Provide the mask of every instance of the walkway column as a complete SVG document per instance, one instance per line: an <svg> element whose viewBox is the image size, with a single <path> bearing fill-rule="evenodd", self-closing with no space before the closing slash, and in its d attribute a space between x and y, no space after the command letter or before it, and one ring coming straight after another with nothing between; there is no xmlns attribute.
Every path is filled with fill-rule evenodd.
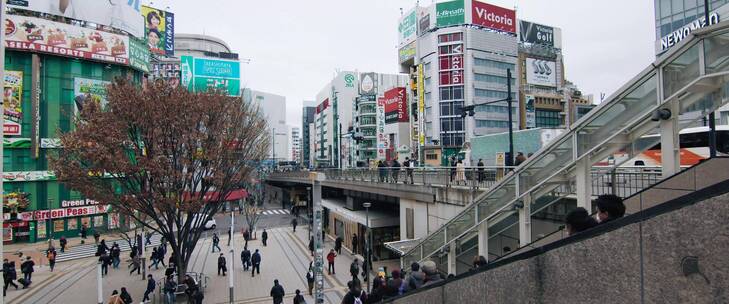
<svg viewBox="0 0 729 304"><path fill-rule="evenodd" d="M661 156L662 172L662 177L666 178L680 171L680 154L678 122L678 115L674 114L669 119L660 121ZM671 109L671 113L678 113L677 106L674 106L675 110ZM677 104L677 102L673 102L673 104Z"/></svg>
<svg viewBox="0 0 729 304"><path fill-rule="evenodd" d="M457 241L455 241L449 244L448 260L447 259L448 264L447 271L448 269L448 274L452 274L457 275L457 269L456 271L457 266L456 257L457 259L456 246Z"/></svg>
<svg viewBox="0 0 729 304"><path fill-rule="evenodd" d="M478 255L481 256L485 257L487 261L489 260L488 247L488 225L487 221L483 221L480 225L479 223L478 232Z"/></svg>
<svg viewBox="0 0 729 304"><path fill-rule="evenodd" d="M314 266L315 285L314 302L316 304L324 303L323 291L324 287L323 264L323 249L322 226L322 221L323 213L321 201L321 182L324 181L325 177L324 173L315 172L311 172L309 176L312 183L312 187L314 224L314 245L315 249Z"/></svg>
<svg viewBox="0 0 729 304"><path fill-rule="evenodd" d="M591 203L592 197L591 189L592 185L591 167L591 163L589 155L586 156L576 162L576 184L577 206L583 208L587 210L588 214L592 214L592 207Z"/></svg>
<svg viewBox="0 0 729 304"><path fill-rule="evenodd" d="M532 238L531 219L531 195L526 195L523 200L523 207L518 210L519 224L519 246L522 247L527 245L531 243Z"/></svg>

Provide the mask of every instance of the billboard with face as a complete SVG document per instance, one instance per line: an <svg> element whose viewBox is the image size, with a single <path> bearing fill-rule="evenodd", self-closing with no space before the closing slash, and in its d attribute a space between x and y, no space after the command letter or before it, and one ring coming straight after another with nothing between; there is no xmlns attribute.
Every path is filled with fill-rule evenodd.
<svg viewBox="0 0 729 304"><path fill-rule="evenodd" d="M156 54L170 57L174 56L174 14L169 12L143 5L141 10L145 20L145 36L151 52Z"/></svg>

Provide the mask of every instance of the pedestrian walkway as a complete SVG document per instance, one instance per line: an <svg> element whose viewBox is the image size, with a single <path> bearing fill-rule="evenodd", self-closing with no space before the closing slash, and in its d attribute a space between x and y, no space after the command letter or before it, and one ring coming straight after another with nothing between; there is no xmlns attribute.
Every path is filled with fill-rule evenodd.
<svg viewBox="0 0 729 304"><path fill-rule="evenodd" d="M269 210L263 210L258 212L258 214L263 215L285 215L290 214L290 211L286 209L271 209Z"/></svg>
<svg viewBox="0 0 729 304"><path fill-rule="evenodd" d="M95 256L97 249L97 244L89 243L69 248L63 253L60 252L60 249L57 249L57 255L56 262L62 262L77 259ZM110 248L115 241L118 244L122 252L131 250L131 249L127 241L123 239L118 239L116 240L106 240L106 245ZM151 238L151 245L147 245L146 247L158 246L161 242L161 235L155 233Z"/></svg>

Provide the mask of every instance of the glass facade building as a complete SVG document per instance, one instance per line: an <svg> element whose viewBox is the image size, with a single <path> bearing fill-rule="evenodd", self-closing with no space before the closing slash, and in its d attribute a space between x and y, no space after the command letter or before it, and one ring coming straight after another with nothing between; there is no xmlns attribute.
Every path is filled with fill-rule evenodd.
<svg viewBox="0 0 729 304"><path fill-rule="evenodd" d="M659 40L663 37L698 19L704 18L704 0L655 0L655 10L656 40ZM709 0L709 9L712 11L721 6L729 3L729 0Z"/></svg>

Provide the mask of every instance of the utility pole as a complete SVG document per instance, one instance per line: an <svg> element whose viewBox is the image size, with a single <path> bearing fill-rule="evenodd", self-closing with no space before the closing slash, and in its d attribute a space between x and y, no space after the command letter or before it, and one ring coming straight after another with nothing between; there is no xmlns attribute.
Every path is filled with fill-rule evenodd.
<svg viewBox="0 0 729 304"><path fill-rule="evenodd" d="M513 166L514 162L515 154L514 156L513 135L512 101L511 86L511 70L507 68L507 96L506 100L507 100L508 121L509 127L508 125L509 139L509 154L510 156L507 163L507 166Z"/></svg>
<svg viewBox="0 0 729 304"><path fill-rule="evenodd" d="M231 209L231 214L230 237L230 264L229 262L230 267L230 271L228 272L229 276L229 303L233 304L234 300L234 276L235 270L234 272L235 265L234 244L233 240L234 234L234 216L235 212Z"/></svg>
<svg viewBox="0 0 729 304"><path fill-rule="evenodd" d="M315 286L314 301L315 304L320 304L324 303L323 292L324 287L323 268L323 249L322 226L322 220L323 214L321 200L321 184L325 177L324 173L316 172L310 172L309 177L312 183L313 199L314 225L314 246L315 250L314 265Z"/></svg>
<svg viewBox="0 0 729 304"><path fill-rule="evenodd" d="M709 135L709 139L710 157L715 159L716 155L716 128L715 115L715 111L711 111L709 115L709 129L710 127ZM710 13L709 0L704 0L704 15L707 28L710 24Z"/></svg>
<svg viewBox="0 0 729 304"><path fill-rule="evenodd" d="M0 35L0 81L3 81L3 87L4 85L4 80L5 72L4 74L5 51L5 35ZM0 1L0 19L3 23L4 28L5 13L5 9L6 1ZM0 202L4 201L3 181L4 175L3 178L0 178ZM0 138L4 139L4 115L0 115L0 123L3 127L0 131ZM4 240L4 226L3 229L3 240L0 244L0 259L4 259L4 250L3 246ZM0 208L0 223L4 219L3 208ZM0 162L0 173L5 172L5 169L3 165L4 162ZM0 159L4 159L3 157L4 149L4 145L0 150ZM0 99L0 104L4 112L4 97ZM4 296L0 300L0 304L4 304Z"/></svg>
<svg viewBox="0 0 729 304"><path fill-rule="evenodd" d="M103 296L102 273L102 268L101 261L98 261L96 266L97 270L97 303L99 304L103 304L104 302Z"/></svg>

